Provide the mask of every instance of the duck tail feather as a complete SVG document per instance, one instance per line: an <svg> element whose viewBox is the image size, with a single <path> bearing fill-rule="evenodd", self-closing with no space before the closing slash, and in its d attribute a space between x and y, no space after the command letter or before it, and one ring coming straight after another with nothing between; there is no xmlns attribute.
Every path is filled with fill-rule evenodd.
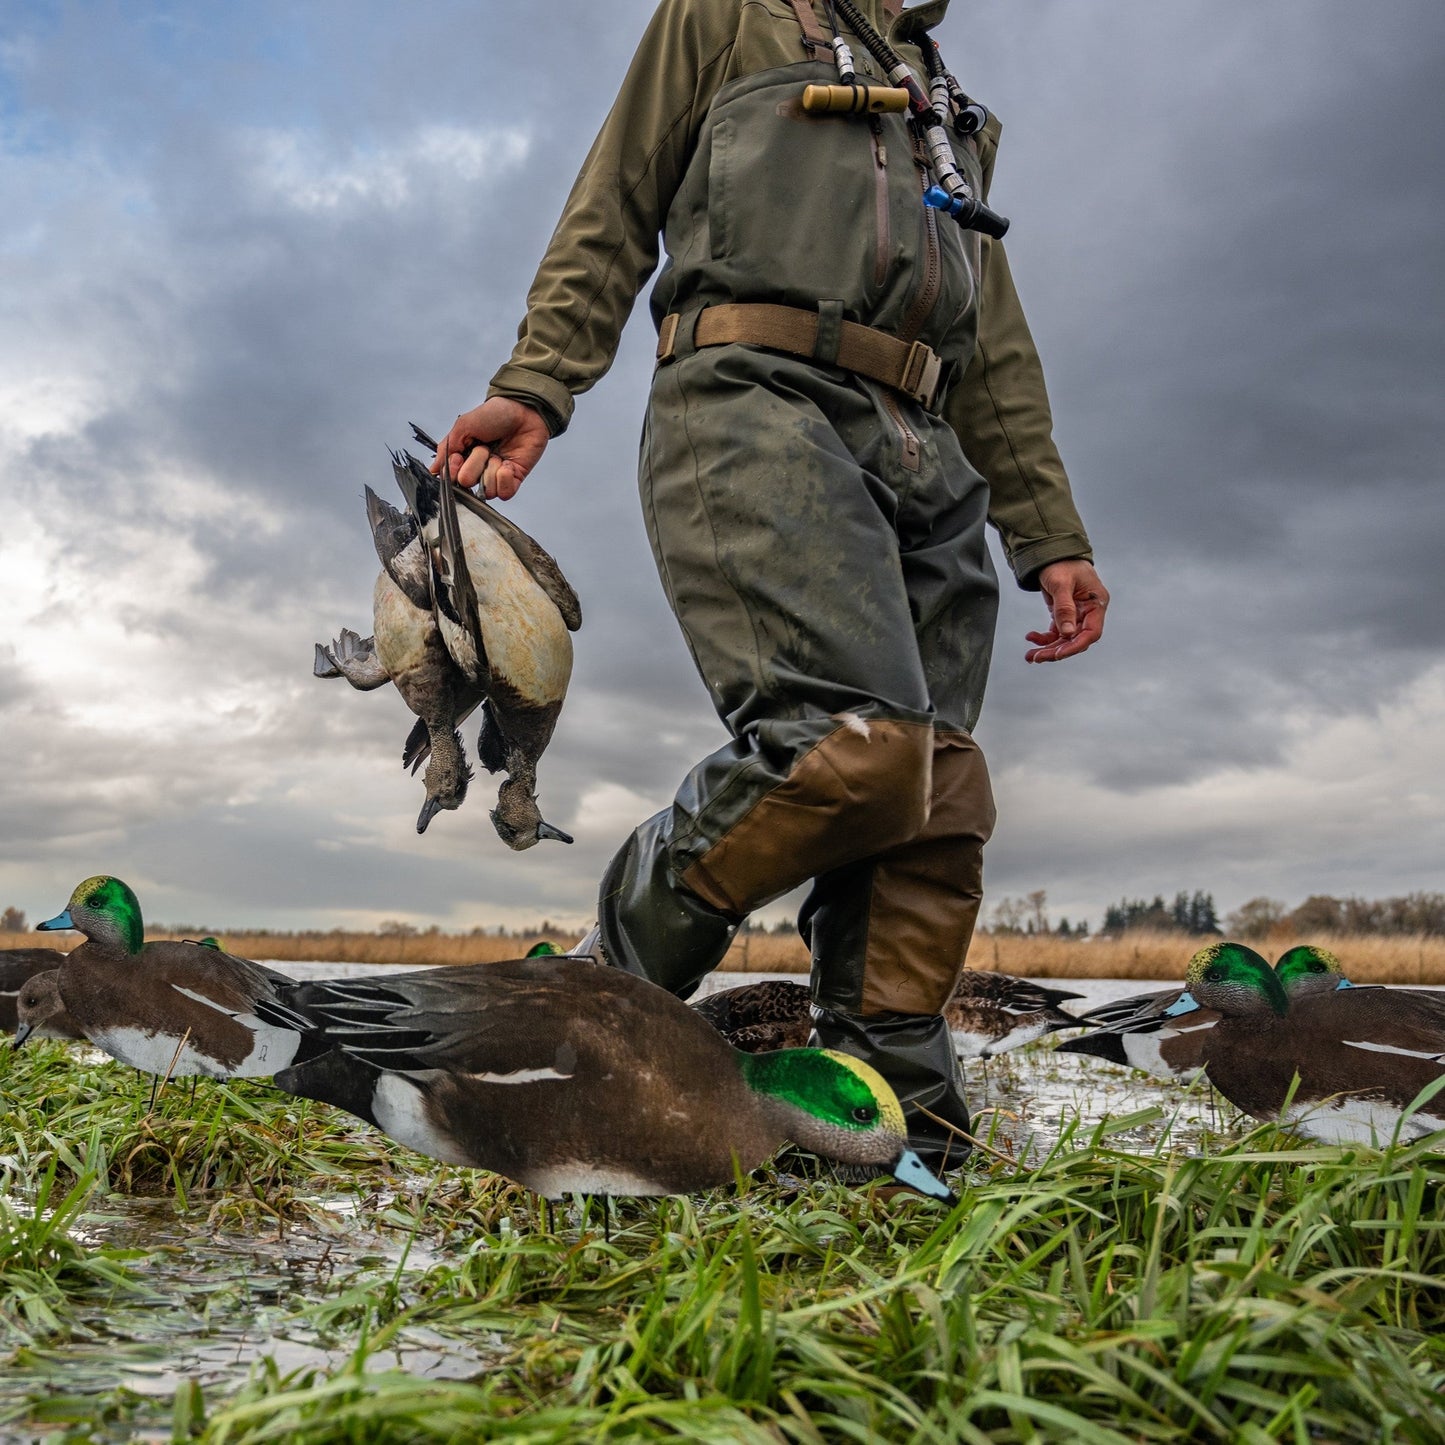
<svg viewBox="0 0 1445 1445"><path fill-rule="evenodd" d="M1058 1045L1056 1051L1090 1055L1127 1067L1129 1062L1124 1050L1121 1034L1105 1031L1069 1040Z"/></svg>
<svg viewBox="0 0 1445 1445"><path fill-rule="evenodd" d="M313 675L318 678L325 679L341 678L343 674L328 646L319 642L314 645L315 649L313 668Z"/></svg>

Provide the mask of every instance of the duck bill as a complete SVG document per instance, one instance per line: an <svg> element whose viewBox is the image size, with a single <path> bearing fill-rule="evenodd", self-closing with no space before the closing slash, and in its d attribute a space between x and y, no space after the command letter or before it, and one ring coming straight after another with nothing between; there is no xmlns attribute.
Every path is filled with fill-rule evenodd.
<svg viewBox="0 0 1445 1445"><path fill-rule="evenodd" d="M543 820L537 827L537 839L542 840L558 841L567 844L574 844L573 836Z"/></svg>
<svg viewBox="0 0 1445 1445"><path fill-rule="evenodd" d="M76 926L73 922L68 909L48 920L35 924L35 931L54 931L73 930Z"/></svg>
<svg viewBox="0 0 1445 1445"><path fill-rule="evenodd" d="M28 1021L18 1023L12 1043L12 1050L18 1051L25 1043L34 1031L34 1025Z"/></svg>
<svg viewBox="0 0 1445 1445"><path fill-rule="evenodd" d="M1187 990L1175 1001L1176 1002L1163 1011L1166 1017L1175 1017L1190 1012L1198 1010L1201 1006L1191 993Z"/></svg>
<svg viewBox="0 0 1445 1445"><path fill-rule="evenodd" d="M1348 979L1342 978L1337 985L1335 991L1338 991L1355 987Z"/></svg>
<svg viewBox="0 0 1445 1445"><path fill-rule="evenodd" d="M429 824L442 807L441 802L435 798L427 798L419 815L416 826L417 833L421 834L425 832Z"/></svg>
<svg viewBox="0 0 1445 1445"><path fill-rule="evenodd" d="M892 1166L892 1176L900 1183L928 1197L941 1200L951 1207L959 1202L956 1194L926 1167L918 1155L910 1149L905 1149Z"/></svg>

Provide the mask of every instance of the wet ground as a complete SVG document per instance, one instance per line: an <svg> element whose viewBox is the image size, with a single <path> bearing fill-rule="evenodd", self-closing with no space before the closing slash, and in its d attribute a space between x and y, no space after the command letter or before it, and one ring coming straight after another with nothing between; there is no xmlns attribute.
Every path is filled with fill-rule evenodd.
<svg viewBox="0 0 1445 1445"><path fill-rule="evenodd" d="M207 1199L184 1211L171 1200L98 1195L75 1233L86 1245L144 1252L132 1265L150 1291L150 1297L119 1299L90 1315L68 1341L51 1348L24 1348L6 1359L0 1378L0 1440L48 1438L4 1423L34 1409L36 1400L57 1423L89 1420L95 1438L169 1440L170 1425L149 1424L167 1413L178 1384L195 1380L211 1399L241 1384L260 1359L269 1357L280 1374L305 1366L333 1369L345 1363L356 1340L355 1317L338 1331L313 1307L329 1298L399 1286L435 1261L421 1243L375 1223L384 1200L345 1195L307 1199L283 1221L253 1207L240 1218L228 1218L222 1201ZM1118 1149L1195 1151L1212 1124L1210 1091L1202 1083L1189 1088L1144 1078L1093 1060L1034 1046L967 1069L978 1135L1008 1159L1038 1158L1069 1135L1082 1145L1100 1121L1141 1115L1109 1139ZM449 1339L430 1331L413 1329L367 1360L367 1369L401 1368L435 1378L464 1378L487 1368L486 1341ZM1140 981L1090 980L1077 985L1089 1004L1149 988ZM377 971L333 965L287 964L286 971L311 976ZM100 1403L120 1398L133 1403L108 1427ZM753 976L729 974L708 981L712 987L735 987Z"/></svg>

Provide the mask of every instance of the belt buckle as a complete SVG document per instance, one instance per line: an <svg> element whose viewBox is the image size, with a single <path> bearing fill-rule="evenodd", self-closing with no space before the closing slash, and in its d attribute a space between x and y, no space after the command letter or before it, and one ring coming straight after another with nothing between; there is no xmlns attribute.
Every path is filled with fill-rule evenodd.
<svg viewBox="0 0 1445 1445"><path fill-rule="evenodd" d="M942 359L921 341L913 341L904 362L903 374L898 389L926 409L931 408L937 392L942 371Z"/></svg>

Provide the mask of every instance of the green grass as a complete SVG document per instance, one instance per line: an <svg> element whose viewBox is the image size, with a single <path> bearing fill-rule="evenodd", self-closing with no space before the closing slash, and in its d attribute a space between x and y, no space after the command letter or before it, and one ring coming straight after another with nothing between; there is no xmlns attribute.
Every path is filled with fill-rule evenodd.
<svg viewBox="0 0 1445 1445"><path fill-rule="evenodd" d="M1035 1167L980 1163L963 1180L954 1212L913 1196L767 1178L701 1199L614 1203L608 1242L599 1206L575 1200L548 1234L537 1202L504 1181L421 1162L340 1116L248 1085L169 1086L148 1114L149 1082L49 1046L0 1065L0 1119L16 1208L1 1215L0 1297L31 1351L22 1385L0 1385L0 1419L69 1439L123 1439L132 1428L213 1442L418 1442L696 1439L726 1441L1437 1441L1445 1359L1445 1162L1422 1143L1381 1152L1304 1146L1271 1128L1211 1143L1200 1157L1128 1153L1110 1142L1144 1116L1071 1133ZM356 1223L331 1226L341 1242L362 1229L391 1239L389 1251L338 1248L338 1265L291 1290L270 1288L262 1302L227 1280L197 1331L262 1316L268 1333L311 1341L325 1361L287 1368L262 1349L248 1373L205 1387L186 1379L161 1402L113 1385L89 1394L35 1383L34 1342L43 1339L58 1376L98 1317L168 1290L168 1262L89 1243L91 1214L121 1208L140 1191L226 1240L276 1235L278 1248L319 1213L312 1197L350 1198ZM447 1359L449 1379L394 1367L419 1340Z"/></svg>

